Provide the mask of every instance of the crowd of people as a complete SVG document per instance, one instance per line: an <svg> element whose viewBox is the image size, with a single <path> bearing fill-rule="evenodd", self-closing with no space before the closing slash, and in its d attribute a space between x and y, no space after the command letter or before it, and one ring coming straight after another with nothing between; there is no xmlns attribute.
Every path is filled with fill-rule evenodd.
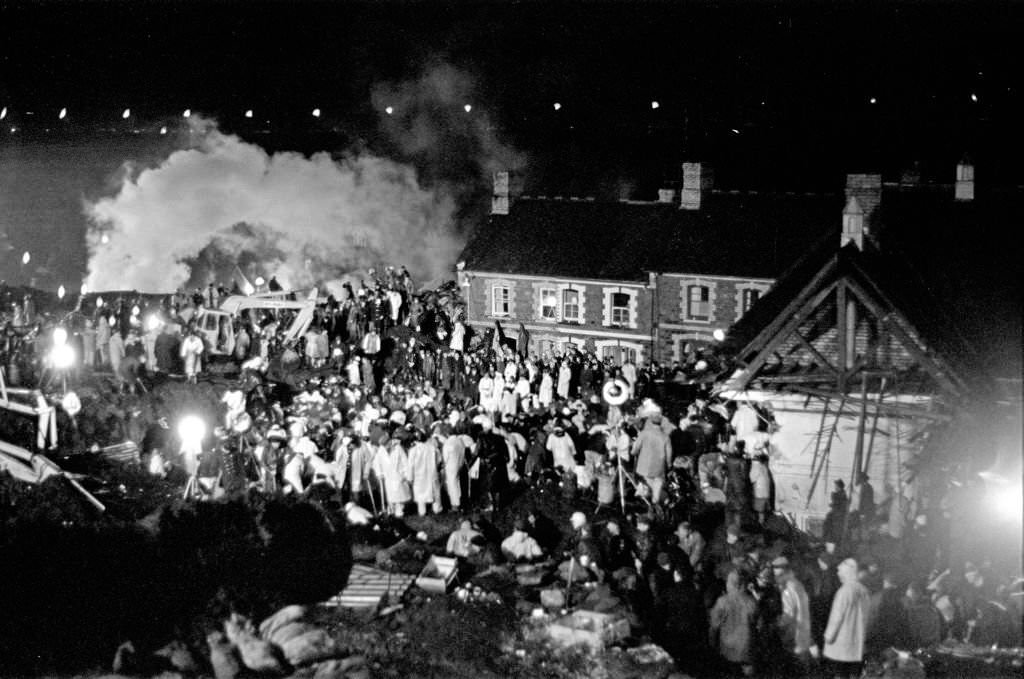
<svg viewBox="0 0 1024 679"><path fill-rule="evenodd" d="M858 479L854 504L838 481L821 548L774 512L770 413L742 404L718 402L699 386L675 412L658 405L664 382L691 382L696 364L711 358L692 354L685 365L615 364L577 346L539 356L493 332L473 333L452 287L417 294L406 271L389 267L321 304L303 337L281 344L291 313L264 311L236 318L230 355L240 373L223 394L224 417L204 446L179 446L165 424L154 423L141 442L143 462L154 475L181 466L200 494L299 493L325 486L339 493L352 520L452 512L464 517L443 550L483 570L501 563L547 565L563 583L587 586L588 598L623 611L686 668L718 666L727 674L793 676L814 672L823 663L835 676L859 676L865 655L893 646L912 650L951 638L982 644L1020 644L1020 583L1001 578L987 563L970 563L952 572L926 520L908 516L909 529L899 541L877 528L889 509L876 507L868 478ZM117 299L75 320L85 369L111 369L125 391L143 387L145 373L200 379L210 347L193 320L232 291L213 288L164 299L158 308L140 298ZM528 502L520 502L510 535L496 535L492 518L545 483L574 498L592 500L597 512L574 512L564 530ZM606 385L623 394L621 405L608 403Z"/></svg>

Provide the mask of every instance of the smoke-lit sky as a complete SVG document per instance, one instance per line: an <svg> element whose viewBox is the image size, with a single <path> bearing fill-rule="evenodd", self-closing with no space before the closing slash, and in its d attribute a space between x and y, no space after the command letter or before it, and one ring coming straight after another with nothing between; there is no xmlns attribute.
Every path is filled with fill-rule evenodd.
<svg viewBox="0 0 1024 679"><path fill-rule="evenodd" d="M217 160L211 149L241 149L267 167L317 165L343 184L363 162L394 162L398 184L430 196L424 205L453 205L430 213L430 224L462 237L480 218L488 173L499 165L522 165L528 185L537 193L620 197L626 189L648 198L665 179L677 179L679 161L696 159L714 162L718 183L729 188L840 190L846 171L882 170L891 177L918 160L926 179L950 183L955 163L967 152L975 162L979 184L1024 185L1022 116L1024 3L1000 2L515 2L191 2L187 0L60 2L5 0L0 9L0 138L0 278L76 287L85 275L87 206L124 207L124 219L175 171L169 160ZM229 146L204 147L182 131L186 107L216 121ZM1007 275L995 289L1014 309L1020 289ZM965 267L993 268L981 253ZM145 194L128 196L141 178L149 180ZM1001 268L1007 244L992 243ZM31 268L19 262L24 249L33 252ZM266 187L258 181L239 184L256 192ZM192 156L170 156L175 149L191 149Z"/></svg>

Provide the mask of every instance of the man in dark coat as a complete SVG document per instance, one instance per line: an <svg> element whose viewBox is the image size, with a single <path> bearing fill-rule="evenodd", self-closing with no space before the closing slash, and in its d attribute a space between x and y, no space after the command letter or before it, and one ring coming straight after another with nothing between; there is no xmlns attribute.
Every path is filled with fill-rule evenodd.
<svg viewBox="0 0 1024 679"><path fill-rule="evenodd" d="M480 493L479 497L484 498L485 510L500 510L508 484L508 448L503 438L493 432L488 424L481 426L481 431L477 438L477 456L480 462L479 473Z"/></svg>

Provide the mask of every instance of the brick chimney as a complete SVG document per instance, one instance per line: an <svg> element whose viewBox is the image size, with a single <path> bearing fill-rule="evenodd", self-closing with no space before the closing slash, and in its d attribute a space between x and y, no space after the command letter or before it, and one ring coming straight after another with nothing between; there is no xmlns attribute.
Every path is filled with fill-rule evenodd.
<svg viewBox="0 0 1024 679"><path fill-rule="evenodd" d="M969 158L965 157L956 166L955 201L972 201L974 198L974 167Z"/></svg>
<svg viewBox="0 0 1024 679"><path fill-rule="evenodd" d="M713 171L709 165L702 163L683 163L683 185L680 197L680 209L691 210L700 210L703 194L710 191L713 185Z"/></svg>
<svg viewBox="0 0 1024 679"><path fill-rule="evenodd" d="M877 236L879 224L877 220L877 214L882 198L882 178L880 174L847 174L845 194L848 209L851 198L856 198L857 204L862 214L863 234L869 236Z"/></svg>
<svg viewBox="0 0 1024 679"><path fill-rule="evenodd" d="M510 171L497 171L493 175L492 215L508 215L512 204L522 192L523 186L522 177Z"/></svg>
<svg viewBox="0 0 1024 679"><path fill-rule="evenodd" d="M865 231L864 224L864 213L856 196L851 196L848 200L846 206L843 211L842 222L842 233L840 246L844 247L847 243L852 242L856 245L858 249L863 249L863 240Z"/></svg>

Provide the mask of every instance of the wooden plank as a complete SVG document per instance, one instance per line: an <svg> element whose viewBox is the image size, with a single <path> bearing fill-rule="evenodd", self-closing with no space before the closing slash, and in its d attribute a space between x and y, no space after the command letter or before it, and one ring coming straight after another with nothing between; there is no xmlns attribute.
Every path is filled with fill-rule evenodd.
<svg viewBox="0 0 1024 679"><path fill-rule="evenodd" d="M837 385L840 391L844 391L846 382L846 371L850 367L847 363L847 327L846 304L846 283L844 278L841 278L838 283L836 294L836 317L837 339L837 350L841 374L838 376Z"/></svg>
<svg viewBox="0 0 1024 679"><path fill-rule="evenodd" d="M886 378L883 376L876 401L872 425L866 453L866 459L863 465L863 470L866 474L869 472L874 442L877 431L879 418L881 410L881 404L886 386Z"/></svg>
<svg viewBox="0 0 1024 679"><path fill-rule="evenodd" d="M913 406L908 406L891 403L878 406L886 413L900 414L906 417L917 417L937 421L949 421L951 417L943 414L930 412ZM808 393L818 396L834 395L833 392L800 385L791 387L793 391L800 393ZM848 399L851 405L860 405L860 399L856 397L849 397Z"/></svg>
<svg viewBox="0 0 1024 679"><path fill-rule="evenodd" d="M831 429L829 435L825 450L823 454L820 466L812 481L805 507L808 507L811 501L822 470L828 466L830 453L832 442L837 430L839 421L847 398L844 394L840 400L835 420Z"/></svg>
<svg viewBox="0 0 1024 679"><path fill-rule="evenodd" d="M746 375L742 379L737 389L741 391L745 389L753 377L764 364L769 356L778 349L788 337L831 293L838 283L832 283L809 300L805 302L779 332L771 338L767 344L745 370Z"/></svg>
<svg viewBox="0 0 1024 679"><path fill-rule="evenodd" d="M792 334L821 364L824 367L835 376L839 377L839 370L834 367L797 329Z"/></svg>
<svg viewBox="0 0 1024 679"><path fill-rule="evenodd" d="M955 395L959 395L961 391L959 381L954 372L946 369L941 360L930 356L928 352L920 347L903 327L892 316L898 315L909 324L896 309L889 313L878 305L862 287L854 281L848 281L848 286L850 290L880 321L905 347L914 357L942 386Z"/></svg>
<svg viewBox="0 0 1024 679"><path fill-rule="evenodd" d="M778 315L752 340L748 343L738 355L744 359L752 352L759 352L765 343L772 337L778 334L779 329L785 325L788 318L804 305L805 301L813 295L815 290L834 272L837 266L838 256L833 256L826 264Z"/></svg>
<svg viewBox="0 0 1024 679"><path fill-rule="evenodd" d="M810 470L810 475L813 476L815 467L817 463L821 443L828 412L828 407L830 403L830 397L825 397L823 407L821 420L816 438L814 453ZM808 404L811 397L811 395L808 395Z"/></svg>

